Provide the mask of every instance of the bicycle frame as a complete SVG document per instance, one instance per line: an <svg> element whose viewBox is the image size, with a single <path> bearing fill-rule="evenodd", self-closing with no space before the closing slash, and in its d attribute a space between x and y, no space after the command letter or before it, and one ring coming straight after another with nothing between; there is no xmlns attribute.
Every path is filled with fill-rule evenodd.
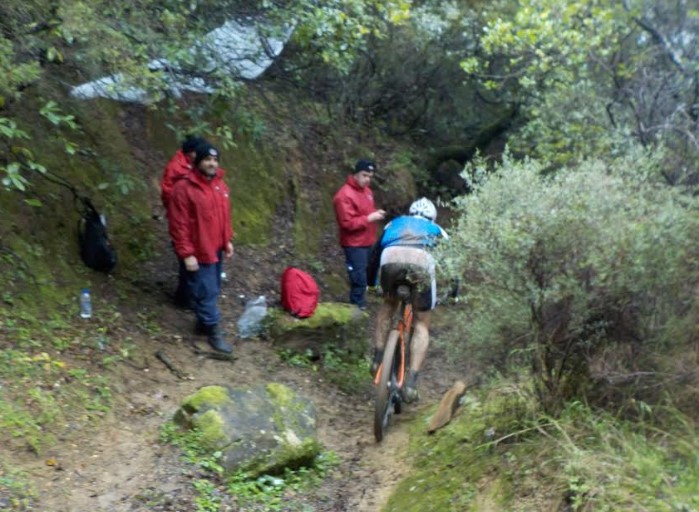
<svg viewBox="0 0 699 512"><path fill-rule="evenodd" d="M412 305L404 300L401 300L400 307L400 314L394 328L399 332L399 343L398 348L400 355L400 359L396 377L398 389L402 389L405 378L407 361L406 360L406 346L405 339L406 333L409 333L412 326L413 316L413 312ZM374 382L375 386L379 383L383 369L383 364L381 364L378 369L375 376Z"/></svg>

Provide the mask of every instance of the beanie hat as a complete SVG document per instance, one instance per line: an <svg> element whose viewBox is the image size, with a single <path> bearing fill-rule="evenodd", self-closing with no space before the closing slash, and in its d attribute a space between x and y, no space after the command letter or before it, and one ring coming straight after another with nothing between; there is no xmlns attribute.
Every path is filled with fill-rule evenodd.
<svg viewBox="0 0 699 512"><path fill-rule="evenodd" d="M196 155L194 161L194 165L195 167L205 158L209 156L213 156L217 158L221 157L219 152L214 146L207 142L205 142L197 146L196 151Z"/></svg>
<svg viewBox="0 0 699 512"><path fill-rule="evenodd" d="M191 135L187 135L181 145L182 152L186 154L196 150L197 147L202 144L208 142L204 138L197 136Z"/></svg>
<svg viewBox="0 0 699 512"><path fill-rule="evenodd" d="M374 162L370 160L366 159L359 159L355 165L354 172L357 173L362 171L375 172L376 166Z"/></svg>

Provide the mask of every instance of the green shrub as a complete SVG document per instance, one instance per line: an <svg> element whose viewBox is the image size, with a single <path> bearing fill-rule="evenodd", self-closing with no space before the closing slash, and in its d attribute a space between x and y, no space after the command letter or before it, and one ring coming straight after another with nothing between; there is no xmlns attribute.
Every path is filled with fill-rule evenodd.
<svg viewBox="0 0 699 512"><path fill-rule="evenodd" d="M479 183L474 183L475 193L458 201L459 218L444 255L450 270L464 276L468 317L463 327L469 339L468 350L479 349L492 362L504 367L515 356L532 368L544 406L556 406L569 397L589 396L594 384L608 383L594 388L594 395L610 399L609 384L615 387L614 391L637 391L658 378L659 353L682 349L691 339L693 330L683 330L676 326L695 323L696 312L690 307L697 282L696 262L692 255L698 252L696 200L663 185L655 172L655 158L640 152L612 162L588 161L575 170L562 170L553 176L544 177L545 164L533 160L515 161L506 156L502 164ZM470 170L471 177L487 175L479 163ZM616 384L641 384L628 390Z"/></svg>

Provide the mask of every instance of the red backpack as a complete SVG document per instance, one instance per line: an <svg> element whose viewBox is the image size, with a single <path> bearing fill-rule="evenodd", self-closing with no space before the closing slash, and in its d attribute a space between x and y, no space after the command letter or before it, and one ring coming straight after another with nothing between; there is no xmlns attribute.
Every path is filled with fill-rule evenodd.
<svg viewBox="0 0 699 512"><path fill-rule="evenodd" d="M318 286L312 276L305 272L293 267L287 267L284 271L281 278L281 303L283 308L293 315L299 318L306 318L311 317L314 313L318 304L320 293Z"/></svg>

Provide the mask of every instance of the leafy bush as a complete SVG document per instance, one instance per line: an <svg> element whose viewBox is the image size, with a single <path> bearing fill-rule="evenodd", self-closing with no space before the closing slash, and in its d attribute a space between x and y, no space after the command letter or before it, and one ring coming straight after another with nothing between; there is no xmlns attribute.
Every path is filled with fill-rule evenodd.
<svg viewBox="0 0 699 512"><path fill-rule="evenodd" d="M691 305L697 282L697 231L696 200L663 185L658 172L657 157L638 151L612 162L588 161L575 170L564 170L549 178L542 174L545 164L533 160L515 161L508 156L489 176L480 162L469 170L475 193L458 201L459 218L444 255L452 272L464 275L469 320L463 325L471 344L501 368L515 359L530 366L535 376L539 395L546 407L555 407L568 398L580 396L612 398L609 383L616 393L632 383L634 393L646 385L654 390L660 377L657 354L686 347L692 332L675 327L695 320ZM593 390L593 384L607 383Z"/></svg>

